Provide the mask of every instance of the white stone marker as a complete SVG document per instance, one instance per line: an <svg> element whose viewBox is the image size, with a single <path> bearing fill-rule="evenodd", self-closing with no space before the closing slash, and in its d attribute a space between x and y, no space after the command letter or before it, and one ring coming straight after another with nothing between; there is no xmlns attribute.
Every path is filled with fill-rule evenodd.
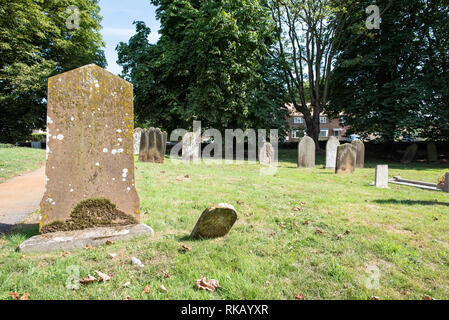
<svg viewBox="0 0 449 320"><path fill-rule="evenodd" d="M339 141L336 137L332 136L331 136L328 141L326 145L326 169L335 169L336 165L337 148L341 145Z"/></svg>
<svg viewBox="0 0 449 320"><path fill-rule="evenodd" d="M388 169L389 169L388 165L377 165L376 167L375 182L375 186L378 188L388 188Z"/></svg>
<svg viewBox="0 0 449 320"><path fill-rule="evenodd" d="M449 193L449 173L448 171L445 175L445 183L443 189L444 192Z"/></svg>

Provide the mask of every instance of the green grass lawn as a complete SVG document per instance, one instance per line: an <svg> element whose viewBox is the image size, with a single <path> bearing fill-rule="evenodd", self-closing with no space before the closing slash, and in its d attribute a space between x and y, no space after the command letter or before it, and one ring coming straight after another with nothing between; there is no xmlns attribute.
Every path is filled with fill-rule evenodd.
<svg viewBox="0 0 449 320"><path fill-rule="evenodd" d="M18 175L22 173L36 169L45 164L45 150L37 149L25 148L21 148L15 147L13 148L0 148L0 183L4 182L10 178Z"/></svg>
<svg viewBox="0 0 449 320"><path fill-rule="evenodd" d="M137 185L141 201L142 221L153 227L156 236L151 240L142 238L89 250L77 250L64 257L61 252L23 255L14 251L19 244L37 231L33 228L0 238L0 299L10 299L9 292L30 293L30 299L123 299L128 296L132 299L295 299L296 294L303 294L306 299L369 299L372 295L384 299L422 299L426 295L439 299L449 299L449 194L393 185L388 189L377 189L369 185L374 181L374 163L367 163L367 168L350 175L335 175L332 171L321 169L325 159L319 156L317 169L298 169L295 163L296 151L281 151L280 168L275 176L260 176L259 165L177 165L167 160L164 165L136 163ZM194 241L188 237L202 211L207 207L218 202L230 203L237 209L239 218L230 233L224 238ZM413 164L409 165L391 164L389 175L434 182L449 169L447 165ZM81 278L93 274L95 270L114 275L111 281L83 286L78 290L69 290L65 287L69 266L78 266ZM219 280L221 288L214 292L199 291L195 286L195 281L203 276ZM378 270L379 287L369 285L373 270ZM145 264L144 269L133 266L129 261L133 255ZM180 250L182 243L193 249L187 253ZM168 289L167 294L160 289L161 283ZM150 288L150 293L142 293L147 284ZM109 253L116 253L118 257L110 258ZM171 278L164 278L164 270ZM130 287L122 287L129 280Z"/></svg>

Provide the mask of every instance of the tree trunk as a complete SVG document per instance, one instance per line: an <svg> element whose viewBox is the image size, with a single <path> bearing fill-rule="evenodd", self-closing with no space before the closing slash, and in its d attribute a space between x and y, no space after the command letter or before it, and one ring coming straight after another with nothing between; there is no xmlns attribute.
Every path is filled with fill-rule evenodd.
<svg viewBox="0 0 449 320"><path fill-rule="evenodd" d="M320 127L320 123L319 116L316 120L315 117L308 117L304 116L307 128L306 133L307 131L307 135L313 139L315 143L316 150L320 150L319 141Z"/></svg>

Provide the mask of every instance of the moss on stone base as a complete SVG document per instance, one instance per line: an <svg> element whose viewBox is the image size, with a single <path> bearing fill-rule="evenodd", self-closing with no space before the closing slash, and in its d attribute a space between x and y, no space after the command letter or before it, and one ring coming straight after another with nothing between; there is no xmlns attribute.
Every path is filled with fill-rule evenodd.
<svg viewBox="0 0 449 320"><path fill-rule="evenodd" d="M51 233L61 231L65 231L82 230L90 228L133 225L138 223L134 218L117 209L116 205L109 200L104 198L95 198L82 201L75 206L71 213L70 218L66 222L56 221L51 223L41 228L41 233Z"/></svg>

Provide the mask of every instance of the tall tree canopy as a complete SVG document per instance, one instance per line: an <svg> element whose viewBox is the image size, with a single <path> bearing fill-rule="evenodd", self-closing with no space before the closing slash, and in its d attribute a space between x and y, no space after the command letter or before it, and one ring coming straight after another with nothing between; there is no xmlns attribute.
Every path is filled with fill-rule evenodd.
<svg viewBox="0 0 449 320"><path fill-rule="evenodd" d="M104 44L100 35L101 23L100 9L97 0L0 0L0 108L1 112L0 123L0 142L15 142L29 136L31 130L45 127L46 111L47 77L90 63L94 63L106 67L106 59L101 48ZM70 5L78 7L80 13L79 28L71 29L67 28L67 21L73 24L77 22L70 18L74 11L67 10Z"/></svg>
<svg viewBox="0 0 449 320"><path fill-rule="evenodd" d="M281 109L283 105L283 86L276 67L277 61L270 50L274 42L274 26L268 6L261 0L151 0L157 7L157 16L161 23L160 38L156 45L149 44L148 37L150 30L143 22L136 22L136 34L126 43L120 43L117 49L119 57L118 61L123 67L124 77L134 84L135 96L135 106L138 125L150 125L162 127L167 130L178 128L191 128L193 120L201 120L204 128L211 127L221 130L225 128L282 128L285 124L285 113Z"/></svg>
<svg viewBox="0 0 449 320"><path fill-rule="evenodd" d="M352 131L367 136L371 134L390 141L407 134L438 139L449 137L449 2L442 0L376 0L381 12L380 30L368 30L365 26L366 15L363 9L372 4L371 0L353 2L347 1L348 5L360 8L351 17L350 23L343 28L344 40L339 47L335 68L331 81L331 100L330 109L335 116L343 110L345 124L352 126Z"/></svg>

